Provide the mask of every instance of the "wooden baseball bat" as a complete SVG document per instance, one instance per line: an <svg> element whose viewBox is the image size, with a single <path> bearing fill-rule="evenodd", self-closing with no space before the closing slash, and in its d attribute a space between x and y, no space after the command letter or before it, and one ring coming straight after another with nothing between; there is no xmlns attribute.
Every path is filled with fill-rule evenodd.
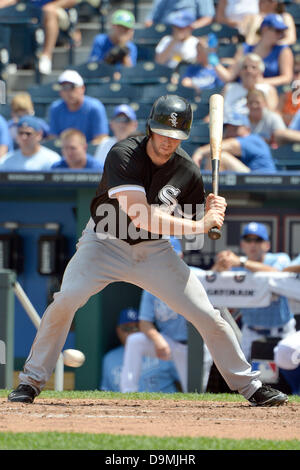
<svg viewBox="0 0 300 470"><path fill-rule="evenodd" d="M214 94L210 96L209 105L209 122L210 142L210 146L212 166L212 191L214 195L218 195L219 189L219 172L221 152L222 148L223 128L223 116L224 100L222 95L218 94ZM208 233L209 238L213 240L218 240L221 236L221 231L216 227L212 227Z"/></svg>

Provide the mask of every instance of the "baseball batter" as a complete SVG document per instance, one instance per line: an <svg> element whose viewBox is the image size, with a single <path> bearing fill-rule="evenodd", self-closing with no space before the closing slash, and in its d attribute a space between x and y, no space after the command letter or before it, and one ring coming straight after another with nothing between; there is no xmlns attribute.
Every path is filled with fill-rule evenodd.
<svg viewBox="0 0 300 470"><path fill-rule="evenodd" d="M180 147L180 142L189 137L192 121L192 108L186 100L176 95L166 95L157 99L152 108L147 124L147 135L129 138L114 145L107 156L102 178L91 205L91 217L78 243L76 252L65 270L60 291L54 294L54 299L45 312L23 370L19 375L20 385L8 395L8 400L31 403L42 390L53 371L64 344L76 311L87 302L90 297L105 288L109 283L122 281L134 284L158 297L193 324L203 338L220 372L231 389L239 391L252 405L261 406L281 405L287 401L287 395L261 384L258 371L253 371L247 362L231 327L211 304L201 283L164 237L181 233L186 235L207 233L211 227L222 227L227 203L224 198L210 194L206 198L200 170ZM199 217L204 204L204 215Z"/></svg>

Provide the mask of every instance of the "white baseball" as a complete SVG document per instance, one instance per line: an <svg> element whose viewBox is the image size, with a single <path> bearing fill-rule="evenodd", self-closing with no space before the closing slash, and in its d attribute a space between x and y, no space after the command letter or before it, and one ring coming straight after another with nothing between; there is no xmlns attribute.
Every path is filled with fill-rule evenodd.
<svg viewBox="0 0 300 470"><path fill-rule="evenodd" d="M63 351L64 364L67 366L74 367L78 367L82 366L85 361L85 356L81 351L73 349L67 349Z"/></svg>

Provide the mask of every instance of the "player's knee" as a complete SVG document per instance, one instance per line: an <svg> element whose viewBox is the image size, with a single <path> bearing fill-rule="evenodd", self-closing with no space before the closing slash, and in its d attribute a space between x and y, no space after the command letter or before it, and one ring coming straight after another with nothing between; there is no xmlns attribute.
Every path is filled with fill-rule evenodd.
<svg viewBox="0 0 300 470"><path fill-rule="evenodd" d="M54 301L57 307L58 308L66 312L68 311L72 311L76 310L85 304L87 300L78 290L68 289L70 290L65 290L58 292L54 294Z"/></svg>

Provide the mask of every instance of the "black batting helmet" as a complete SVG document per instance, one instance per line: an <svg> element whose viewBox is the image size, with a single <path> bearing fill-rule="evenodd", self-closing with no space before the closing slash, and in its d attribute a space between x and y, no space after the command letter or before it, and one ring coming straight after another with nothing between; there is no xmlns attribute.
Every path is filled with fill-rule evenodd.
<svg viewBox="0 0 300 470"><path fill-rule="evenodd" d="M191 106L187 100L177 95L165 95L160 97L154 102L147 124L147 134L150 130L158 134L177 139L184 140L188 139L191 127L192 126L193 114Z"/></svg>

